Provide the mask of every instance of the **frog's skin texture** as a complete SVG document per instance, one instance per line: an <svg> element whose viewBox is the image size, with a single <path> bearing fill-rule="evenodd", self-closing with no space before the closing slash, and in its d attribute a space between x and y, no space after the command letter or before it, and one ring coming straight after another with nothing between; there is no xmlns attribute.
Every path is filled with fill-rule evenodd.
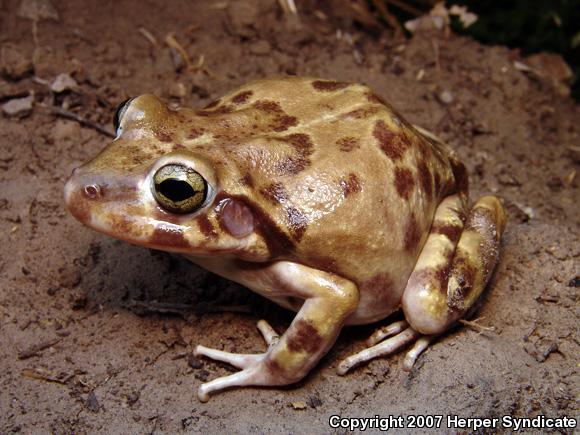
<svg viewBox="0 0 580 435"><path fill-rule="evenodd" d="M403 364L408 369L430 341L468 313L487 284L499 254L500 239L507 218L498 199L490 195L479 199L471 209L467 205L468 175L454 153L430 134L410 124L367 87L355 84L296 77L257 81L241 87L199 111L187 108L172 111L154 95L143 95L126 104L116 139L92 160L74 171L64 190L69 211L85 225L122 240L151 248L184 254L196 264L239 283L297 313L288 330L280 337L262 320L257 324L270 348L262 354L239 355L197 346L194 353L232 364L242 371L201 385L197 396L206 402L212 392L235 386L291 384L303 378L330 348L344 325L377 322L402 307L406 319L376 332L369 340L371 347L340 362L337 371L342 375L354 366L375 357L391 353L402 346L415 341ZM162 208L155 198L153 176L166 164L181 164L196 171L208 183L208 194L200 208L190 213L176 213Z"/></svg>

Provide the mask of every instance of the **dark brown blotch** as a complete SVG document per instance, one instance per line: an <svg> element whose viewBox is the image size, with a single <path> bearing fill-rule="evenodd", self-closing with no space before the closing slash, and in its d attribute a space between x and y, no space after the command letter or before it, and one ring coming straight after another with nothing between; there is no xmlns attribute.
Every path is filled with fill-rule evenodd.
<svg viewBox="0 0 580 435"><path fill-rule="evenodd" d="M429 168L424 160L420 160L417 165L417 171L420 184L422 189L425 193L428 200L432 199L433 193L433 177L431 172Z"/></svg>
<svg viewBox="0 0 580 435"><path fill-rule="evenodd" d="M192 127L189 132L187 136L187 138L191 140L199 137L204 134L204 129L199 127Z"/></svg>
<svg viewBox="0 0 580 435"><path fill-rule="evenodd" d="M283 184L279 182L276 182L271 184L260 190L260 193L267 199L274 204L283 204L287 202L288 198L288 194Z"/></svg>
<svg viewBox="0 0 580 435"><path fill-rule="evenodd" d="M414 178L412 173L409 169L397 167L394 173L394 181L395 187L398 193L401 197L408 200L410 196L415 184Z"/></svg>
<svg viewBox="0 0 580 435"><path fill-rule="evenodd" d="M326 92L335 91L346 88L351 85L350 83L344 82L325 80L317 80L312 83L313 88L319 91Z"/></svg>
<svg viewBox="0 0 580 435"><path fill-rule="evenodd" d="M340 180L340 184L344 194L345 198L354 193L361 192L362 186L358 178L354 173L350 173L347 177L345 177Z"/></svg>
<svg viewBox="0 0 580 435"><path fill-rule="evenodd" d="M346 113L342 116L345 118L364 119L372 116L378 113L380 109L379 108L375 106L370 106L372 107L366 107L358 109Z"/></svg>
<svg viewBox="0 0 580 435"><path fill-rule="evenodd" d="M287 216L288 228L290 233L292 237L296 242L300 242L307 228L308 224L308 219L300 210L295 207L286 207L285 210Z"/></svg>
<svg viewBox="0 0 580 435"><path fill-rule="evenodd" d="M388 105L384 99L375 93L371 92L368 92L364 95L366 95L367 99L370 103L377 104L381 104L387 106L389 106Z"/></svg>
<svg viewBox="0 0 580 435"><path fill-rule="evenodd" d="M420 228L416 218L412 213L409 218L405 228L404 241L404 248L407 252L411 253L415 251L419 242L421 237Z"/></svg>
<svg viewBox="0 0 580 435"><path fill-rule="evenodd" d="M203 108L203 110L210 109L217 107L220 104L221 100L222 99L217 99L211 102Z"/></svg>
<svg viewBox="0 0 580 435"><path fill-rule="evenodd" d="M307 134L296 133L287 136L281 139L290 144L296 151L296 155L282 158L277 165L277 170L279 174L290 174L294 175L300 172L311 164L309 156L314 152L313 151L314 146Z"/></svg>
<svg viewBox="0 0 580 435"><path fill-rule="evenodd" d="M242 184L249 187L254 187L254 181L252 176L250 173L246 173L240 180L241 184Z"/></svg>
<svg viewBox="0 0 580 435"><path fill-rule="evenodd" d="M361 148L360 147L360 143L358 139L354 137L350 136L346 136L348 137L343 137L337 140L336 144L340 147L340 151L345 152L349 152L355 149Z"/></svg>
<svg viewBox="0 0 580 435"><path fill-rule="evenodd" d="M207 216L208 215L202 214L197 219L197 223L200 230L203 235L209 239L214 239L218 237L218 233L214 227L214 226Z"/></svg>
<svg viewBox="0 0 580 435"><path fill-rule="evenodd" d="M310 160L300 157L285 157L280 160L276 166L277 172L281 175L295 175L299 173L303 170L310 165Z"/></svg>
<svg viewBox="0 0 580 435"><path fill-rule="evenodd" d="M463 229L460 225L456 225L445 223L435 221L431 230L431 233L438 234L444 234L454 245L458 241Z"/></svg>
<svg viewBox="0 0 580 435"><path fill-rule="evenodd" d="M304 352L310 354L312 354L320 350L323 341L321 336L318 332L315 327L311 325L307 320L299 319L293 323L287 332L288 335L287 340L287 348L292 352Z"/></svg>
<svg viewBox="0 0 580 435"><path fill-rule="evenodd" d="M380 147L387 156L393 160L401 159L409 146L405 133L401 130L397 134L390 129L383 120L378 120L375 124L373 131L373 135L378 141Z"/></svg>
<svg viewBox="0 0 580 435"><path fill-rule="evenodd" d="M161 223L156 226L152 235L150 239L150 243L157 246L177 248L189 247L188 243L184 236L183 230L179 227L165 224Z"/></svg>
<svg viewBox="0 0 580 435"><path fill-rule="evenodd" d="M237 94L232 98L232 102L235 104L242 104L246 102L253 95L253 91L249 90L248 91L244 91Z"/></svg>
<svg viewBox="0 0 580 435"><path fill-rule="evenodd" d="M223 105L214 109L213 107L211 108L207 108L200 110L199 110L195 113L199 116L208 116L215 115L226 114L230 113L234 111L234 107L230 105L226 104Z"/></svg>
<svg viewBox="0 0 580 435"><path fill-rule="evenodd" d="M285 113L279 103L268 100L261 100L255 102L253 106L257 109L271 115L271 119L268 127L274 131L281 132L286 130L291 127L298 125L298 119Z"/></svg>
<svg viewBox="0 0 580 435"><path fill-rule="evenodd" d="M162 129L156 129L153 131L156 138L161 142L167 143L172 142L172 138L170 134L164 130Z"/></svg>

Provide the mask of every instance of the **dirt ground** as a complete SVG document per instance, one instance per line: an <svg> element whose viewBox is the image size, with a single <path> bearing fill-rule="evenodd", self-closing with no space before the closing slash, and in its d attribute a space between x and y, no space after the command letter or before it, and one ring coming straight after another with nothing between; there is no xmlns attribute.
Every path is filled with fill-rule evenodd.
<svg viewBox="0 0 580 435"><path fill-rule="evenodd" d="M534 74L513 67L519 52L503 47L491 47L445 32L423 30L410 39L394 38L387 28L366 23L343 2L299 1L300 25L285 16L275 0L229 1L55 1L59 19L33 21L18 16L20 0L0 1L0 42L3 51L0 104L35 93L32 112L0 116L0 433L289 433L347 433L329 426L329 416L457 415L461 417L544 416L578 416L580 198L578 186L580 106ZM472 198L493 192L502 198L510 215L501 260L475 319L490 331L462 326L439 338L408 375L401 370L401 355L374 361L341 378L334 373L339 360L363 348L365 339L378 325L347 328L322 362L299 385L277 389L237 389L213 396L207 404L199 403L194 392L201 382L234 371L228 365L192 358L192 348L199 343L236 352L262 352L265 347L254 324L262 316L281 332L291 323L292 315L237 285L203 271L179 257L125 244L84 228L66 212L62 197L63 185L71 170L99 151L110 139L102 132L55 114L53 107L61 107L109 130L116 105L127 97L152 92L175 104L199 107L248 80L284 74L308 75L369 84L411 120L437 134L456 149L470 171ZM193 68L179 67L180 57L164 42L171 33L189 55ZM51 91L49 85L63 72L77 81L72 90Z"/></svg>

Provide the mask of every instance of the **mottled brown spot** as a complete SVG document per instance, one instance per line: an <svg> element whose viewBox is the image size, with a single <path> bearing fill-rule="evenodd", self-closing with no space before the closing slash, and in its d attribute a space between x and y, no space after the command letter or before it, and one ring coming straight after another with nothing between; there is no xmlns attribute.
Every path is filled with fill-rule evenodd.
<svg viewBox="0 0 580 435"><path fill-rule="evenodd" d="M360 144L358 139L354 137L348 136L350 137L345 137L338 139L336 143L340 147L340 151L347 152L360 148Z"/></svg>
<svg viewBox="0 0 580 435"><path fill-rule="evenodd" d="M366 95L368 101L375 104L381 104L387 106L389 106L388 105L384 99L383 99L378 95L372 92L368 92L364 95Z"/></svg>
<svg viewBox="0 0 580 435"><path fill-rule="evenodd" d="M232 98L232 102L236 104L242 104L246 102L253 94L253 91L249 90L248 91L244 91L237 94Z"/></svg>
<svg viewBox="0 0 580 435"><path fill-rule="evenodd" d="M250 173L248 173L244 175L240 180L241 183L249 187L254 187L254 182L253 178Z"/></svg>
<svg viewBox="0 0 580 435"><path fill-rule="evenodd" d="M370 106L372 107L368 107L357 109L346 113L342 116L345 118L364 119L369 117L379 112L379 108L375 106Z"/></svg>
<svg viewBox="0 0 580 435"><path fill-rule="evenodd" d="M210 109L211 109L219 105L221 101L221 99L217 99L211 102L203 108L203 110Z"/></svg>
<svg viewBox="0 0 580 435"><path fill-rule="evenodd" d="M285 157L280 160L276 166L277 171L281 176L286 174L293 175L298 174L310 165L310 161L301 157Z"/></svg>
<svg viewBox="0 0 580 435"><path fill-rule="evenodd" d="M269 100L259 100L254 103L253 106L258 109L267 113L284 113L279 103Z"/></svg>
<svg viewBox="0 0 580 435"><path fill-rule="evenodd" d="M344 196L347 197L350 195L361 191L361 184L358 178L354 173L350 173L347 177L341 179L340 184L342 188Z"/></svg>
<svg viewBox="0 0 580 435"><path fill-rule="evenodd" d="M288 226L290 233L292 237L296 242L300 242L307 228L308 224L308 220L306 216L298 209L294 207L286 207L285 210L287 216Z"/></svg>
<svg viewBox="0 0 580 435"><path fill-rule="evenodd" d="M398 134L394 133L386 124L383 120L378 120L375 124L373 131L373 135L377 139L382 150L388 157L394 160L401 159L410 145L409 139L402 129Z"/></svg>
<svg viewBox="0 0 580 435"><path fill-rule="evenodd" d="M431 233L438 234L444 234L454 245L459 239L460 235L463 230L461 226L449 224L435 221L432 227Z"/></svg>
<svg viewBox="0 0 580 435"><path fill-rule="evenodd" d="M406 225L404 237L404 247L407 252L414 252L421 238L420 229L415 217L412 213Z"/></svg>
<svg viewBox="0 0 580 435"><path fill-rule="evenodd" d="M313 145L308 134L297 133L289 135L284 138L286 140L301 154L308 156L312 153L313 149Z"/></svg>
<svg viewBox="0 0 580 435"><path fill-rule="evenodd" d="M465 308L464 304L465 300L474 287L477 270L475 266L463 258L459 257L454 262L451 273L456 278L457 288L448 288L448 298L447 303L449 307L458 310L464 310Z"/></svg>
<svg viewBox="0 0 580 435"><path fill-rule="evenodd" d="M233 112L234 108L230 105L225 104L221 106L214 109L212 108L207 108L200 110L199 110L195 113L199 116L207 116L225 114Z"/></svg>
<svg viewBox="0 0 580 435"><path fill-rule="evenodd" d="M345 82L333 81L321 80L317 80L312 83L313 88L319 91L326 92L334 91L346 88L346 87L350 86L350 83Z"/></svg>
<svg viewBox="0 0 580 435"><path fill-rule="evenodd" d="M314 326L312 326L308 321L301 319L297 319L287 331L287 348L292 352L303 352L308 354L312 354L320 350L323 341L322 338Z"/></svg>
<svg viewBox="0 0 580 435"><path fill-rule="evenodd" d="M155 129L154 132L155 137L161 142L167 143L172 142L172 138L170 134L165 131L160 129L159 130Z"/></svg>
<svg viewBox="0 0 580 435"><path fill-rule="evenodd" d="M283 158L277 165L278 172L281 174L296 174L300 172L310 165L310 156L313 152L314 147L308 135L299 133L286 136L282 140L289 142L296 151L296 155Z"/></svg>
<svg viewBox="0 0 580 435"><path fill-rule="evenodd" d="M218 237L218 233L215 229L212 223L207 216L204 214L199 216L196 220L199 228L202 234L206 237L210 239L214 239Z"/></svg>
<svg viewBox="0 0 580 435"><path fill-rule="evenodd" d="M409 169L397 167L394 173L394 183L397 191L400 196L405 199L409 199L410 195L413 190L415 184L412 172Z"/></svg>
<svg viewBox="0 0 580 435"><path fill-rule="evenodd" d="M187 136L187 138L191 140L199 137L204 134L204 129L199 127L192 127L189 132Z"/></svg>
<svg viewBox="0 0 580 435"><path fill-rule="evenodd" d="M275 204L282 204L286 203L288 199L288 195L282 183L276 182L271 184L260 190L260 193L267 199L271 202Z"/></svg>
<svg viewBox="0 0 580 435"><path fill-rule="evenodd" d="M269 128L277 132L285 131L289 128L298 124L298 120L296 117L287 115L281 107L279 103L268 100L261 100L255 102L253 106L257 109L271 115L271 119L269 124Z"/></svg>
<svg viewBox="0 0 580 435"><path fill-rule="evenodd" d="M164 224L166 223L161 223L156 226L152 235L149 241L152 245L173 248L181 248L188 247L189 245L184 236L183 231L180 227Z"/></svg>
<svg viewBox="0 0 580 435"><path fill-rule="evenodd" d="M424 160L420 160L417 165L417 172L420 184L422 188L425 193L428 200L432 199L433 193L433 178L431 172L428 167Z"/></svg>

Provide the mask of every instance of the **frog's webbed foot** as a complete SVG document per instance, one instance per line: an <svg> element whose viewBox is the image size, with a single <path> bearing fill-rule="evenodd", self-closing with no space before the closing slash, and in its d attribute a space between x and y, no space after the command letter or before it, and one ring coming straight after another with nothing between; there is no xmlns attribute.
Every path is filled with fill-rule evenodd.
<svg viewBox="0 0 580 435"><path fill-rule="evenodd" d="M411 328L406 321L398 321L376 331L367 341L369 348L348 357L341 362L337 368L337 372L340 376L345 374L354 367L375 358L391 355L410 343L414 342L413 346L407 353L403 363L403 370L410 371L419 355L426 349L434 336L423 336Z"/></svg>
<svg viewBox="0 0 580 435"><path fill-rule="evenodd" d="M263 320L259 321L257 326L270 348L263 354L235 354L198 345L193 352L197 356L201 355L230 364L240 369L240 372L213 380L200 386L198 392L199 401L206 402L211 393L232 387L255 386L275 386L291 384L303 378L333 344L345 320L354 310L358 302L358 290L352 282L330 274L293 263L281 261L264 271L261 279L266 282L273 278L272 283L285 283L289 292L295 297L303 297L305 301L289 328L281 337Z"/></svg>
<svg viewBox="0 0 580 435"><path fill-rule="evenodd" d="M198 391L198 396L201 402L206 402L209 398L209 394L214 391L218 391L233 386L251 385L258 380L253 374L251 370L252 367L259 366L261 361L265 360L268 352L260 354L238 354L227 352L198 345L194 350L194 356L204 356L211 359L227 363L242 370L243 371L228 376L222 377L201 385ZM257 324L258 328L267 344L270 349L278 343L280 337L270 325L264 320L260 320Z"/></svg>

